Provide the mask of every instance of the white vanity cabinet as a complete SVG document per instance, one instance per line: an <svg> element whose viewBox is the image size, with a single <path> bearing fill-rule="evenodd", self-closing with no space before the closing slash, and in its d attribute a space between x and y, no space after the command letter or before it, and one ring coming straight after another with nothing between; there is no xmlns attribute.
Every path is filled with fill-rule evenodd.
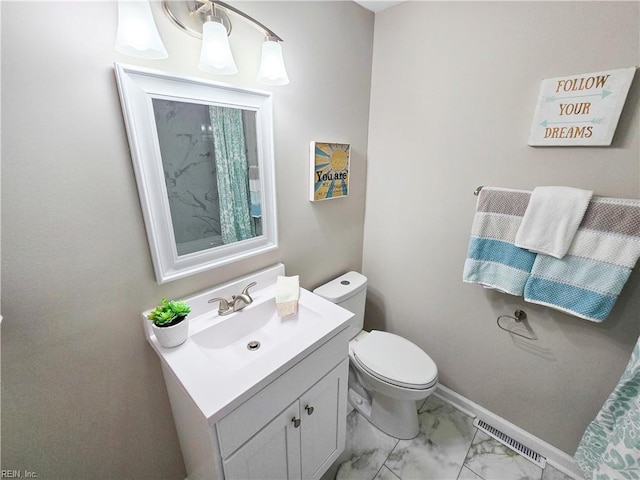
<svg viewBox="0 0 640 480"><path fill-rule="evenodd" d="M345 441L346 399L346 384L348 376L348 360L345 359L322 379L286 408L254 435L240 448L223 461L225 478L229 480L258 479L286 480L291 479L319 479L343 450ZM220 443L224 444L224 436L220 433Z"/></svg>
<svg viewBox="0 0 640 480"><path fill-rule="evenodd" d="M255 392L242 397L227 413L221 413L219 418L206 418L190 398L187 391L168 368L163 369L189 480L203 479L252 480L319 479L345 449L348 367L348 331L344 329L292 362L271 380L267 379Z"/></svg>

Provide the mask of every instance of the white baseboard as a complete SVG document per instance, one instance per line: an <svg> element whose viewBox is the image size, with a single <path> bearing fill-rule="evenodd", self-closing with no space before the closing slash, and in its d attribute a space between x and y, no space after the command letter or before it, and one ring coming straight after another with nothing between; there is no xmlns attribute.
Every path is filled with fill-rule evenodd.
<svg viewBox="0 0 640 480"><path fill-rule="evenodd" d="M504 419L448 388L439 384L437 389L433 395L437 397L466 414L472 417L477 417L505 433L524 445L545 457L548 463L561 472L572 477L576 480L584 480L582 472L575 462L573 457Z"/></svg>

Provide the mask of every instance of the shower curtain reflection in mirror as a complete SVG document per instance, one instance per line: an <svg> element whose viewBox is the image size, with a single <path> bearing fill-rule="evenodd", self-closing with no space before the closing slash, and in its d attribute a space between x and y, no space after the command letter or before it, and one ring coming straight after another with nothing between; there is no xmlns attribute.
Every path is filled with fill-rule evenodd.
<svg viewBox="0 0 640 480"><path fill-rule="evenodd" d="M153 107L159 146L177 251L180 256L255 237L262 234L260 192L255 111L153 98Z"/></svg>
<svg viewBox="0 0 640 480"><path fill-rule="evenodd" d="M184 77L130 65L115 63L115 71L139 197L156 280L160 284L275 251L278 247L275 171L273 143L273 100L270 92L247 89L193 77Z"/></svg>

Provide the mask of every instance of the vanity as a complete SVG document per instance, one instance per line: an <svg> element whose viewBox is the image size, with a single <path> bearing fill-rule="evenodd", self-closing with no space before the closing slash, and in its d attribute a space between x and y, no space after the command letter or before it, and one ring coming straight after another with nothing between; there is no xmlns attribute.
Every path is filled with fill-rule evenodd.
<svg viewBox="0 0 640 480"><path fill-rule="evenodd" d="M284 275L284 265L279 264L185 299L191 306L189 337L185 343L175 348L164 348L156 341L144 311L142 315L148 340L160 359L189 480L202 479L319 479L344 449L346 424L348 365L348 326L353 314L301 288L298 312L295 316L280 318L276 313L275 286L278 275ZM253 302L241 311L219 317L216 303L207 303L210 298L236 296L249 282L258 282L251 292Z"/></svg>

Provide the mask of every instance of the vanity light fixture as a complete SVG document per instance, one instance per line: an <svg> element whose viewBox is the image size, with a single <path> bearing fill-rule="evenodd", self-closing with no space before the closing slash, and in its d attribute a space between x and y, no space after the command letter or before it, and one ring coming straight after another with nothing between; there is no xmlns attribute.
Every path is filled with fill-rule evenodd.
<svg viewBox="0 0 640 480"><path fill-rule="evenodd" d="M164 46L154 22L150 6L148 1L118 1L118 22L115 49L120 53L138 58L151 59L163 59L169 56Z"/></svg>
<svg viewBox="0 0 640 480"><path fill-rule="evenodd" d="M198 68L203 71L209 73L223 75L232 75L238 72L230 47L227 31L223 23L222 18L214 14L206 16L202 28L202 44Z"/></svg>
<svg viewBox="0 0 640 480"><path fill-rule="evenodd" d="M289 80L284 63L281 46L277 37L267 36L262 46L262 55L257 80L262 83L268 85L284 85L289 83Z"/></svg>
<svg viewBox="0 0 640 480"><path fill-rule="evenodd" d="M191 35L202 39L202 44L198 68L205 72L220 75L232 75L238 72L230 47L228 37L231 33L232 27L228 12L239 16L264 33L265 39L262 48L262 55L257 80L265 85L287 85L289 81L284 62L281 45L282 39L267 27L242 11L226 3L215 0L163 0L162 5L163 11L177 27ZM118 41L116 43L116 50L122 53L143 58L164 58L168 56L157 33L149 5L147 0L130 1L119 0L119 8ZM147 18L155 31L158 42L164 52L164 56L144 56L136 54L152 47L142 46L141 40L129 40L120 34L121 24L136 9L144 10L148 13Z"/></svg>

